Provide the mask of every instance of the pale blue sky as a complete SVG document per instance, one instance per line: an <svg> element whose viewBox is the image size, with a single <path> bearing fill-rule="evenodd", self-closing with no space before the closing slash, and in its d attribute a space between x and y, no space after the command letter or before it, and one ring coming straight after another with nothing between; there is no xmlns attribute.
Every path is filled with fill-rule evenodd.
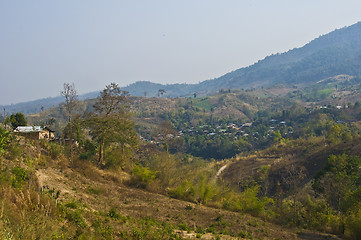
<svg viewBox="0 0 361 240"><path fill-rule="evenodd" d="M313 39L336 29L351 25L361 20L361 0L305 0L301 1L279 0L270 1L262 0L130 0L126 1L118 0L61 0L56 1L42 0L23 1L0 0L0 105L20 102L59 95L64 82L74 83L79 93L102 90L109 82L115 82L122 86L144 80L161 83L195 83L220 76L230 71L249 65L271 54L302 46Z"/></svg>

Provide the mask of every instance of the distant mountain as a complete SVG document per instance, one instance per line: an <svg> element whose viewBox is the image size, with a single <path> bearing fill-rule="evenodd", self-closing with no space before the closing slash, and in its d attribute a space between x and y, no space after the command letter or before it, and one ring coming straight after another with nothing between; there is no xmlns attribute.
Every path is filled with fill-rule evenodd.
<svg viewBox="0 0 361 240"><path fill-rule="evenodd" d="M139 96L156 97L160 89L164 90L162 97L178 97L191 96L195 93L199 96L215 93L221 89L227 89L258 88L281 84L291 86L295 85L300 86L309 86L321 80L340 75L361 76L361 21L351 26L336 30L328 34L321 36L300 48L296 48L281 54L275 54L267 57L250 66L233 71L215 79L204 81L198 84L167 84L167 85L145 81L137 82L122 88L134 96ZM1 108L5 107L8 112L22 112L26 114L34 113L50 107L56 106L63 101L63 97L55 97L7 106L0 106ZM89 99L97 97L100 92L93 92L80 96L80 99Z"/></svg>
<svg viewBox="0 0 361 240"><path fill-rule="evenodd" d="M275 54L267 57L250 66L233 71L215 79L204 81L199 84L182 84L168 85L154 84L147 82L138 82L125 88L133 95L137 95L142 96L142 92L152 89L152 95L158 89L165 89L171 97L192 95L195 92L202 94L207 94L215 92L223 88L226 89L231 88L235 89L265 87L278 84L307 86L317 82L323 79L339 75L361 76L361 21L351 26L336 30L328 34L321 36L300 48L296 48L282 54Z"/></svg>
<svg viewBox="0 0 361 240"><path fill-rule="evenodd" d="M296 85L310 85L322 79L343 74L354 76L359 76L361 73L361 22L351 26L340 29L320 37L314 40L302 47L294 49L282 54L278 54L267 57L253 65L248 67L239 69L216 79L202 82L200 89L209 90L215 90L223 87L230 88L249 88L279 84Z"/></svg>
<svg viewBox="0 0 361 240"><path fill-rule="evenodd" d="M60 96L56 96L58 97L52 97L40 99L32 101L24 102L15 104L7 105L0 105L0 107L1 111L4 107L6 109L7 115L12 113L21 112L27 115L27 114L31 114L39 112L43 110L57 106L61 103L64 102L64 97ZM99 92L91 92L85 94L79 95L79 100L83 100L95 98L98 96Z"/></svg>
<svg viewBox="0 0 361 240"><path fill-rule="evenodd" d="M176 97L188 95L194 93L193 89L198 85L194 84L167 84L165 85L157 83L153 83L148 81L140 81L123 88L122 89L127 91L133 96L158 97L158 93L160 89L164 90L163 97Z"/></svg>

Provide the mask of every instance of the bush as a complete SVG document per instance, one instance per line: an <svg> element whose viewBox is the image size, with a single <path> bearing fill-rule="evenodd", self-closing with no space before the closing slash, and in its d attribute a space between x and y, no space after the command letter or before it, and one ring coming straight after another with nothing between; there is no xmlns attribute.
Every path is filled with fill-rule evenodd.
<svg viewBox="0 0 361 240"><path fill-rule="evenodd" d="M91 142L90 140L86 140L83 145L82 148L83 152L81 152L79 158L82 160L87 160L95 156L96 152L97 152L96 145Z"/></svg>
<svg viewBox="0 0 361 240"><path fill-rule="evenodd" d="M10 181L12 186L15 188L20 189L22 189L23 185L25 181L29 180L29 175L28 171L20 167L14 167L12 170L13 176L12 176Z"/></svg>
<svg viewBox="0 0 361 240"><path fill-rule="evenodd" d="M123 220L125 222L127 219L127 217L120 215L122 214L117 213L115 208L113 208L108 212L107 216L108 216L113 219L118 220Z"/></svg>
<svg viewBox="0 0 361 240"><path fill-rule="evenodd" d="M16 142L13 142L7 146L7 151L6 155L8 159L14 160L20 158L21 154L23 153L23 149L20 145L20 144Z"/></svg>
<svg viewBox="0 0 361 240"><path fill-rule="evenodd" d="M140 185L141 187L145 187L150 183L156 178L157 172L155 171L150 170L148 167L144 167L139 165L137 165L133 168L132 173L135 178L134 182L136 185Z"/></svg>
<svg viewBox="0 0 361 240"><path fill-rule="evenodd" d="M347 218L346 223L346 234L350 236L351 238L352 239L357 240L361 240L361 212L360 210L358 211L353 213Z"/></svg>
<svg viewBox="0 0 361 240"><path fill-rule="evenodd" d="M62 147L58 144L50 142L49 141L48 147L49 155L50 155L52 159L57 159L60 155L62 152Z"/></svg>
<svg viewBox="0 0 361 240"><path fill-rule="evenodd" d="M78 210L74 210L76 211L67 211L66 216L67 219L72 222L76 223L77 226L81 228L85 228L86 226L84 219L82 216L80 211Z"/></svg>
<svg viewBox="0 0 361 240"><path fill-rule="evenodd" d="M8 143L10 133L4 129L0 127L0 157L5 151L4 149L5 147Z"/></svg>
<svg viewBox="0 0 361 240"><path fill-rule="evenodd" d="M103 189L96 188L90 187L87 189L87 193L98 195L100 195L103 191Z"/></svg>
<svg viewBox="0 0 361 240"><path fill-rule="evenodd" d="M195 196L195 189L192 183L188 181L186 181L174 189L171 189L169 192L169 196L173 198L180 199L188 201L193 201Z"/></svg>
<svg viewBox="0 0 361 240"><path fill-rule="evenodd" d="M273 204L273 201L274 202L272 198L264 197L258 197L259 190L259 186L254 186L247 189L241 193L234 196L231 196L224 204L224 208L227 209L235 211L239 211L245 213L249 213L258 216L266 213L266 209L268 205Z"/></svg>

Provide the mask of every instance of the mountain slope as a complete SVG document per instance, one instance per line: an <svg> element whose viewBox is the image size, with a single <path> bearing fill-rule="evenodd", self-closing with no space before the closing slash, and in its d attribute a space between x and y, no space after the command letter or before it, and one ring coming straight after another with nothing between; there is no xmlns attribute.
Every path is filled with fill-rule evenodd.
<svg viewBox="0 0 361 240"><path fill-rule="evenodd" d="M285 53L273 55L266 58L247 68L242 68L227 74L217 79L202 82L200 85L200 90L215 90L218 88L248 88L278 84L297 84L306 85L317 82L319 80L341 74L356 75L360 75L361 57L361 22L360 22L349 27L333 31L312 41L303 47L291 50Z"/></svg>
<svg viewBox="0 0 361 240"><path fill-rule="evenodd" d="M252 88L280 84L305 86L315 83L320 80L342 74L357 76L361 75L361 21L351 26L343 28L322 36L314 40L300 48L296 48L285 53L272 55L267 57L248 67L239 69L215 79L204 81L199 84L165 85L158 85L142 82L135 83L124 88L133 95L137 95L140 89L146 89L150 87L169 90L171 96L184 96L193 94L195 92L206 94L217 91L222 88Z"/></svg>

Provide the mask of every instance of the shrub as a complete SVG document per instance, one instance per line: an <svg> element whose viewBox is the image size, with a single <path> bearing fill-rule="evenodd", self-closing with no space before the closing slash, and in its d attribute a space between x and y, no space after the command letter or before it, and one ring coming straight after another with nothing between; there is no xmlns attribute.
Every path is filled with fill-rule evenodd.
<svg viewBox="0 0 361 240"><path fill-rule="evenodd" d="M82 227L80 228L85 228L86 226L85 222L82 216L80 211L78 210L74 210L76 211L67 211L66 213L66 217L68 220L73 222L77 224L77 226Z"/></svg>
<svg viewBox="0 0 361 240"><path fill-rule="evenodd" d="M22 189L24 182L28 180L29 179L29 175L28 171L20 167L14 167L12 170L13 176L12 176L10 181L12 186L15 188Z"/></svg>
<svg viewBox="0 0 361 240"><path fill-rule="evenodd" d="M62 147L58 144L51 142L49 142L47 147L48 147L49 154L52 159L57 159L60 155L62 152Z"/></svg>
<svg viewBox="0 0 361 240"><path fill-rule="evenodd" d="M90 187L87 189L87 193L98 195L102 193L103 190L101 189Z"/></svg>
<svg viewBox="0 0 361 240"><path fill-rule="evenodd" d="M266 209L268 205L273 204L273 201L274 202L272 198L264 197L258 197L259 190L259 186L254 186L252 187L246 189L246 190L239 194L235 195L232 194L230 198L226 201L224 202L223 207L226 209L234 211L239 211L245 213L249 213L258 216L266 213Z"/></svg>
<svg viewBox="0 0 361 240"><path fill-rule="evenodd" d="M2 155L5 151L4 149L5 147L8 143L10 133L4 129L0 127L0 155Z"/></svg>
<svg viewBox="0 0 361 240"><path fill-rule="evenodd" d="M120 215L122 214L117 213L115 208L113 208L108 212L107 216L108 216L113 219L118 220L123 220L125 222L127 219L127 217Z"/></svg>
<svg viewBox="0 0 361 240"><path fill-rule="evenodd" d="M157 172L155 171L150 170L148 167L144 167L139 165L137 165L133 168L132 173L135 178L135 183L143 187L145 187L155 179L156 177Z"/></svg>
<svg viewBox="0 0 361 240"><path fill-rule="evenodd" d="M65 207L73 209L77 209L78 207L78 203L76 201L72 201L67 203L66 202Z"/></svg>
<svg viewBox="0 0 361 240"><path fill-rule="evenodd" d="M92 158L96 153L97 152L96 145L91 142L90 140L86 140L83 145L83 148L82 148L84 152L81 152L79 158L82 160L86 160Z"/></svg>
<svg viewBox="0 0 361 240"><path fill-rule="evenodd" d="M6 155L8 159L14 160L20 158L21 154L23 153L23 149L18 142L13 142L7 146L7 151Z"/></svg>
<svg viewBox="0 0 361 240"><path fill-rule="evenodd" d="M184 200L189 201L193 201L195 196L195 189L192 183L188 181L186 181L174 189L171 189L169 192L170 197Z"/></svg>
<svg viewBox="0 0 361 240"><path fill-rule="evenodd" d="M361 212L360 210L353 213L347 218L346 223L346 232L352 239L357 240L361 240Z"/></svg>
<svg viewBox="0 0 361 240"><path fill-rule="evenodd" d="M185 231L190 231L190 229L186 223L180 223L178 226L180 230Z"/></svg>

